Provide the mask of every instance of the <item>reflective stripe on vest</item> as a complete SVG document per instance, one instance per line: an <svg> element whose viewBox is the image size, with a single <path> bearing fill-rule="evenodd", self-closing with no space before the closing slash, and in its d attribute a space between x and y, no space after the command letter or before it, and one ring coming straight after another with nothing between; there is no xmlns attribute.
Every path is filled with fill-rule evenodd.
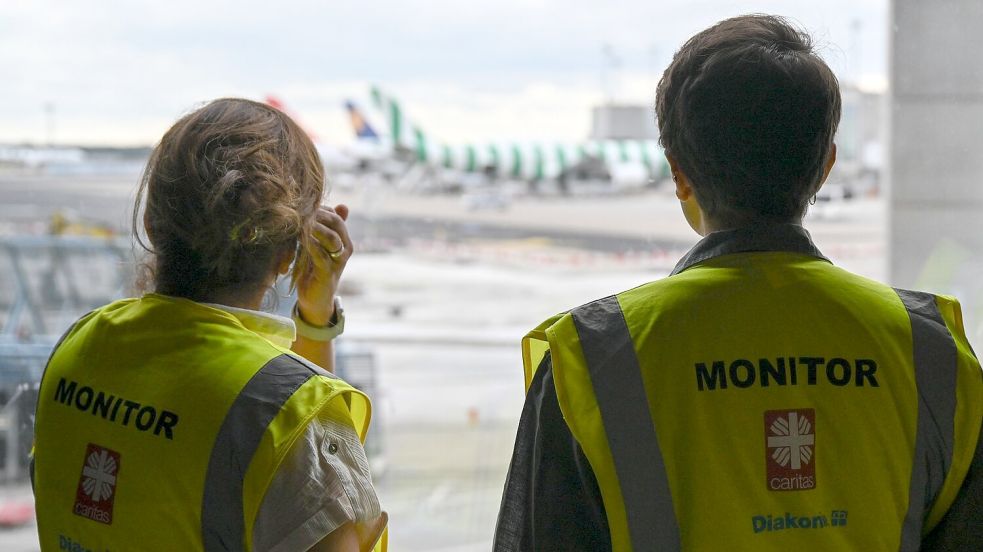
<svg viewBox="0 0 983 552"><path fill-rule="evenodd" d="M637 535L652 527L635 527L654 515L646 501L656 494L632 448L658 446L657 469L669 483L659 500L673 507L680 545L696 550L913 550L950 510L971 466L983 415L983 372L965 336L960 305L955 298L896 290L836 268L819 255L803 229L751 229L710 236L689 254L669 278L654 281L544 321L523 339L523 357L527 387L544 353L551 355L556 392L565 422L591 464L603 501L614 551L657 546ZM800 440L772 439L788 435L793 423ZM619 423L645 423L626 431Z"/></svg>
<svg viewBox="0 0 983 552"><path fill-rule="evenodd" d="M245 474L266 429L289 398L315 374L310 369L285 353L272 359L252 377L236 398L223 421L212 450L207 471L202 506L202 539L206 551L244 550L245 528L242 491Z"/></svg>
<svg viewBox="0 0 983 552"><path fill-rule="evenodd" d="M228 312L183 299L149 294L139 299L124 300L105 306L78 323L52 355L41 384L35 431L35 489L39 539L44 550L70 546L96 550L142 547L165 550L250 550L255 521L267 488L286 454L314 417L335 400L345 401L354 430L364 439L371 408L365 395L314 365L254 333ZM103 471L111 477L98 496L82 488L90 459L97 448L113 459L115 465Z"/></svg>
<svg viewBox="0 0 983 552"><path fill-rule="evenodd" d="M613 296L583 306L571 311L596 397L626 508L630 538L634 550L678 550L680 546L679 526L676 519L664 464L649 407L634 346L617 298Z"/></svg>
<svg viewBox="0 0 983 552"><path fill-rule="evenodd" d="M675 517L663 459L654 428L635 350L617 297L613 296L577 308L571 312L592 383L623 496L632 546L636 550L676 550L680 548L679 526ZM924 519L947 476L953 455L956 387L956 347L936 304L935 296L928 293L896 290L910 316L915 376L918 392L918 419L909 491L909 505L902 528L900 551L917 551L920 546Z"/></svg>
<svg viewBox="0 0 983 552"><path fill-rule="evenodd" d="M938 309L935 296L929 293L896 290L908 312L911 323L915 375L918 392L918 409L914 453L910 484L908 509L902 529L900 551L918 551L921 542L923 521L945 480L952 462L955 424L957 354L955 344Z"/></svg>

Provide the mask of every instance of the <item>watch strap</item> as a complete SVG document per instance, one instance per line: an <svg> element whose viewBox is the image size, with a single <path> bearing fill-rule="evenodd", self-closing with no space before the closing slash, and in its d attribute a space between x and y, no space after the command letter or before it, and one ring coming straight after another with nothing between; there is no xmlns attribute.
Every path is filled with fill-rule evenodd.
<svg viewBox="0 0 983 552"><path fill-rule="evenodd" d="M294 305L291 316L296 326L297 335L315 341L329 341L337 337L343 333L345 319L343 310L340 299L337 296L334 300L334 312L333 321L325 326L315 326L304 321L299 312L299 308L297 303Z"/></svg>

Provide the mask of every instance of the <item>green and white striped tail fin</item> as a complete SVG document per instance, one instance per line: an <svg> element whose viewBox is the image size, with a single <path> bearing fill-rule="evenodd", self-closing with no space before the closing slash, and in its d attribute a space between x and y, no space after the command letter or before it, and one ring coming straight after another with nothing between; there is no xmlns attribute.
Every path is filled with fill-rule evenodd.
<svg viewBox="0 0 983 552"><path fill-rule="evenodd" d="M403 109L399 102L383 93L378 86L372 86L371 91L372 106L383 114L388 135L394 148L408 150L413 153L417 161L424 162L431 162L431 156L441 149L432 143L421 128L407 122Z"/></svg>
<svg viewBox="0 0 983 552"><path fill-rule="evenodd" d="M469 172L483 171L492 167L500 177L535 180L551 179L590 157L608 164L635 163L644 165L652 177L658 179L668 175L668 166L661 148L655 140L615 140L593 141L576 144L471 143L456 147L434 141L421 127L407 120L399 102L383 93L378 86L372 86L371 93L373 106L384 114L387 129L394 148L412 152L416 161L447 169Z"/></svg>

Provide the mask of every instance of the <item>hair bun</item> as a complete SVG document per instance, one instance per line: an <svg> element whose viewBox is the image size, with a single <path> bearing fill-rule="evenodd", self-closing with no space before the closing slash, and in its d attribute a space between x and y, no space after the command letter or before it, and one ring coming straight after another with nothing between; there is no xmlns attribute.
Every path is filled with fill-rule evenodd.
<svg viewBox="0 0 983 552"><path fill-rule="evenodd" d="M303 131L283 113L263 104L241 99L220 99L210 103L179 120L164 136L149 160L137 201L146 193L146 221L156 257L156 285L161 292L195 298L207 296L210 290L243 285L266 286L276 257L295 248L298 241L303 244L302 234L310 231L323 191L323 168L313 144ZM300 262L311 253L302 249Z"/></svg>

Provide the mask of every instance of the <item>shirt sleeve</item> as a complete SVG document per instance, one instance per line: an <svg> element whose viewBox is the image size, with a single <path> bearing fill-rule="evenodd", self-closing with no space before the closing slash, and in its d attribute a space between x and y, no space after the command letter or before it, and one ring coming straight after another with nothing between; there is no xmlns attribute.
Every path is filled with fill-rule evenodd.
<svg viewBox="0 0 983 552"><path fill-rule="evenodd" d="M586 457L564 421L558 403L550 358L547 354L532 380L521 415L513 455L505 487L497 525L493 549L497 552L576 550L604 551L611 550L609 530L597 481Z"/></svg>
<svg viewBox="0 0 983 552"><path fill-rule="evenodd" d="M961 487L952 505L940 522L923 541L921 551L926 552L961 552L978 552L983 546L983 427L980 434L972 462Z"/></svg>
<svg viewBox="0 0 983 552"><path fill-rule="evenodd" d="M346 522L369 523L381 516L381 508L372 483L369 465L364 451L343 401L331 401L306 428L304 433L291 448L270 484L263 499L253 530L254 550L285 551L307 550Z"/></svg>

